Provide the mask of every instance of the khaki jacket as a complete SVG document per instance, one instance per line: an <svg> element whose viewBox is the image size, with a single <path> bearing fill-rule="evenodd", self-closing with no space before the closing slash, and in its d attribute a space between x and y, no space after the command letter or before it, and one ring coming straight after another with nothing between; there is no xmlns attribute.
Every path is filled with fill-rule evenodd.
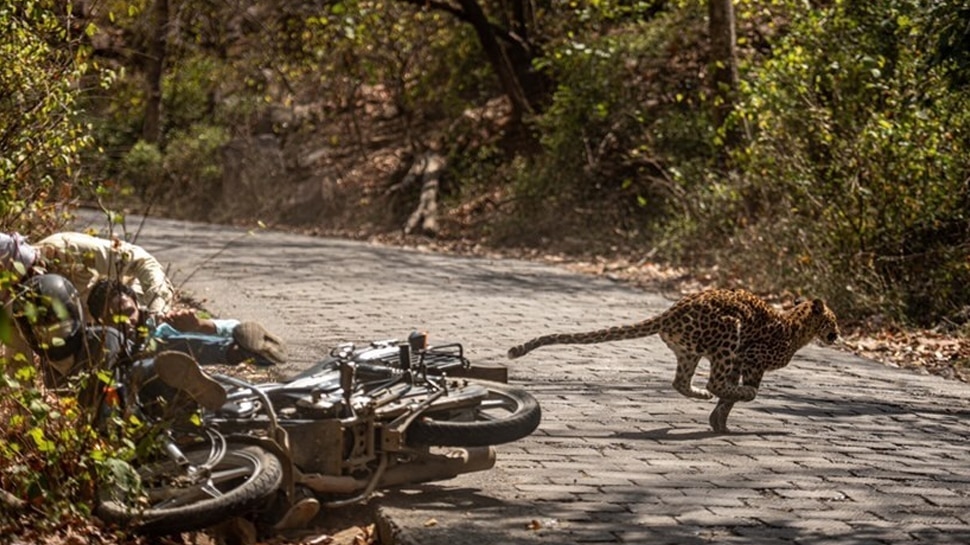
<svg viewBox="0 0 970 545"><path fill-rule="evenodd" d="M47 237L34 244L43 257L48 271L62 275L69 279L79 291L82 301L86 305L88 294L94 283L101 278L115 278L131 285L138 295L138 303L152 313L164 313L171 310L175 294L174 289L160 262L140 246L116 239L107 239L74 232L62 232Z"/></svg>

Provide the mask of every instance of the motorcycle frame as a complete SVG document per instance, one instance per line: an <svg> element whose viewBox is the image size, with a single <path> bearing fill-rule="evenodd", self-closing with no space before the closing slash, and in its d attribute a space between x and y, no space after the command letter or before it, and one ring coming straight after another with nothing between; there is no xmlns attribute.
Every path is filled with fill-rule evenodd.
<svg viewBox="0 0 970 545"><path fill-rule="evenodd" d="M463 473L491 469L495 463L495 450L491 447L451 448L439 453L426 448L413 448L406 444L406 429L429 408L448 393L448 379L435 373L429 374L428 356L451 357L461 365L449 364L434 370L439 373L446 367L450 376L507 380L505 367L478 367L468 364L460 344L446 345L427 352L419 347L417 357L412 357L414 345L401 343L398 358L403 381L408 384L420 384L434 391L419 403L411 403L389 422L377 417L378 407L371 402L363 405L354 405L355 366L348 363L354 352L353 345L342 345L331 353L340 360L340 386L347 416L340 418L304 419L292 421L281 420L266 391L258 386L226 375L215 375L216 379L256 395L261 401L260 412L266 414L266 428L261 434L230 432L225 439L260 445L275 454L284 465L283 493L291 502L297 485L306 486L319 494L353 496L324 503L325 507L340 507L366 500L377 488L448 479ZM218 428L232 419L210 415L208 423ZM470 400L464 398L448 403L454 407L467 405ZM239 422L241 427L252 427L253 421ZM457 354L447 354L449 349L457 349Z"/></svg>

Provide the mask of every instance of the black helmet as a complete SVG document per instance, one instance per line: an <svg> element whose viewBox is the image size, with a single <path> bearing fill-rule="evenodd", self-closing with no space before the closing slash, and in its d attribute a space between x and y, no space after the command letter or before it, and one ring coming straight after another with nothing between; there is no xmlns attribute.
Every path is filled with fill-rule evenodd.
<svg viewBox="0 0 970 545"><path fill-rule="evenodd" d="M75 354L82 345L84 323L80 298L77 290L69 280L57 274L44 274L28 278L22 284L24 290L14 303L14 314L25 338L33 350L40 352L53 360L60 360Z"/></svg>

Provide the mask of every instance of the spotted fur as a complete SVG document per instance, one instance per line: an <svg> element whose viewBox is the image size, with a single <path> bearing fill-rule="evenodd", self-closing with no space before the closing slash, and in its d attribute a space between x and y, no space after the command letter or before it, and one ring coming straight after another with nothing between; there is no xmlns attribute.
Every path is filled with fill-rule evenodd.
<svg viewBox="0 0 970 545"><path fill-rule="evenodd" d="M835 342L840 334L835 315L821 299L802 302L785 312L777 310L755 295L745 290L714 289L687 296L659 315L634 324L618 326L582 333L544 335L512 348L507 352L510 359L518 358L539 347L556 344L590 344L638 338L658 334L676 356L677 364L673 385L678 392L687 397L702 399L719 398L720 402L711 416L711 422L716 431L726 431L727 414L735 401L750 401L755 398L765 372L779 369L788 365L796 352L816 337L826 343ZM710 375L704 391L692 385L696 368L702 357L710 361Z"/></svg>

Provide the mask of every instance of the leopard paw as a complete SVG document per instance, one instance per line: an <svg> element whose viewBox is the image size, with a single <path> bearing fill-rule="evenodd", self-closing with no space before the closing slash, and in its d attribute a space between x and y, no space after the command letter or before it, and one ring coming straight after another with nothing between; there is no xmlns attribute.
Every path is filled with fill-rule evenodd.
<svg viewBox="0 0 970 545"><path fill-rule="evenodd" d="M709 391L697 388L692 388L691 392L693 393L692 397L699 399L708 400L713 399L715 396Z"/></svg>
<svg viewBox="0 0 970 545"><path fill-rule="evenodd" d="M709 418L709 422L714 432L719 433L728 433L729 431L726 424L728 416L735 403L731 402L720 401L712 411Z"/></svg>

